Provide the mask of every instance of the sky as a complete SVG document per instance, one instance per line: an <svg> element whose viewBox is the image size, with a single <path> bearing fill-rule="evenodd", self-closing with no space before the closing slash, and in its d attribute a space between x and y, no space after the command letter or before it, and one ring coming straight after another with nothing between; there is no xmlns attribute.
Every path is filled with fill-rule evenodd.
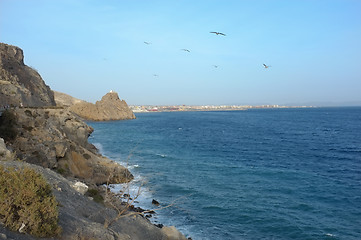
<svg viewBox="0 0 361 240"><path fill-rule="evenodd" d="M268 104L291 105L361 105L361 0L355 0L196 0L167 0L161 1L133 0L0 0L0 42L21 47L24 51L26 64L36 69L50 88L93 103L111 90L115 91L130 105L255 105ZM225 33L226 36L213 34L212 31ZM264 69L263 63L271 67Z"/></svg>

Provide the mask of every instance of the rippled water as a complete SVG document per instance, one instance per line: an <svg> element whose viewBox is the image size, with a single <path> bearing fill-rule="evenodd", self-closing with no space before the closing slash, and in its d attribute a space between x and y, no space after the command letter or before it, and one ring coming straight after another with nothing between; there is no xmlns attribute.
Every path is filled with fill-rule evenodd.
<svg viewBox="0 0 361 240"><path fill-rule="evenodd" d="M361 239L361 108L349 108L275 109L266 109L224 112L195 112L145 113L137 114L137 120L89 123L95 130L90 139L107 156L123 163L128 163L131 170L136 177L147 181L139 204L149 208L153 207L150 202L153 197L164 205L175 203L173 207L161 210L152 218L153 222L174 225L184 233L195 239Z"/></svg>

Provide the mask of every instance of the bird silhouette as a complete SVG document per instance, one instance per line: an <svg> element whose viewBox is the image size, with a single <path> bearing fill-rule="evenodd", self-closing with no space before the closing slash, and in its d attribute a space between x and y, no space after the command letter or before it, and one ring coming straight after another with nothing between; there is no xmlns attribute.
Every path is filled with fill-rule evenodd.
<svg viewBox="0 0 361 240"><path fill-rule="evenodd" d="M218 68L218 65L213 65L214 68Z"/></svg>
<svg viewBox="0 0 361 240"><path fill-rule="evenodd" d="M190 50L186 49L180 49L183 51L190 52Z"/></svg>
<svg viewBox="0 0 361 240"><path fill-rule="evenodd" d="M213 33L217 35L221 35L226 36L226 34L219 32L211 32L209 33Z"/></svg>
<svg viewBox="0 0 361 240"><path fill-rule="evenodd" d="M145 44L150 45L152 43L144 41Z"/></svg>
<svg viewBox="0 0 361 240"><path fill-rule="evenodd" d="M266 68L272 67L265 64L263 64L264 68L265 68L268 69Z"/></svg>
<svg viewBox="0 0 361 240"><path fill-rule="evenodd" d="M154 77L158 77L158 75L157 74L153 74Z"/></svg>

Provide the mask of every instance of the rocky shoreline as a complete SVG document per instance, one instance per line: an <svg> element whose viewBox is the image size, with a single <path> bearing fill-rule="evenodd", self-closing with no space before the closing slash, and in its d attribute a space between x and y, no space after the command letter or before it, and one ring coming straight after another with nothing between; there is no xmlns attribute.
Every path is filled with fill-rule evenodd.
<svg viewBox="0 0 361 240"><path fill-rule="evenodd" d="M59 203L59 224L63 230L61 235L55 239L107 239L111 240L140 239L160 240L164 239L187 239L178 230L173 227L154 226L144 215L144 211L129 204L129 196L125 201L111 193L104 184L116 183L127 183L133 180L133 176L128 169L101 155L95 147L87 141L93 129L82 120L91 118L70 107L78 105L84 106L84 102L79 102L71 106L56 106L54 94L35 70L26 66L23 61L23 51L17 47L0 43L0 104L9 107L0 117L0 164L6 168L20 169L25 167L33 169L42 175L52 187L52 191ZM111 92L93 106L86 109L89 113L106 117L97 120L132 119L134 115L127 107L125 101L121 101L116 93ZM14 232L5 228L0 215L0 239L39 239L24 233Z"/></svg>

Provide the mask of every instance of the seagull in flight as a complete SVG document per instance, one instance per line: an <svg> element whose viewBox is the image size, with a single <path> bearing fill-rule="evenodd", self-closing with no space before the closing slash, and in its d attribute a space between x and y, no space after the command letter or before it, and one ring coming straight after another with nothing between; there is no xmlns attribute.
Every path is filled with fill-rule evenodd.
<svg viewBox="0 0 361 240"><path fill-rule="evenodd" d="M264 68L265 68L268 69L266 68L272 67L265 64L263 64Z"/></svg>
<svg viewBox="0 0 361 240"><path fill-rule="evenodd" d="M190 52L190 50L186 49L180 49L183 51Z"/></svg>
<svg viewBox="0 0 361 240"><path fill-rule="evenodd" d="M150 45L152 43L144 41L145 44Z"/></svg>
<svg viewBox="0 0 361 240"><path fill-rule="evenodd" d="M209 32L211 33L215 33L213 34L219 35L226 36L226 34L219 32Z"/></svg>

